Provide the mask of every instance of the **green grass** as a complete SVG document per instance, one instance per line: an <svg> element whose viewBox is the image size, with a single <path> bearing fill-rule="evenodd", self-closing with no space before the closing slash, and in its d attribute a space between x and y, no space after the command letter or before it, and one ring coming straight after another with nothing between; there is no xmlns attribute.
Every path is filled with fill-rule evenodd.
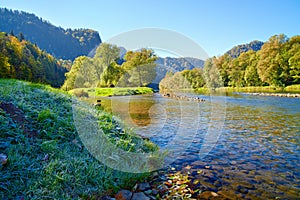
<svg viewBox="0 0 300 200"><path fill-rule="evenodd" d="M0 109L0 152L8 156L8 162L4 165L0 165L0 199L95 199L106 193L113 193L122 188L129 188L133 187L136 181L144 179L149 175L148 173L138 174L127 173L114 170L106 166L101 163L91 155L81 142L75 127L72 112L72 96L60 90L47 86L14 80L10 80L0 79L0 103L8 103L18 108L16 115L22 116L22 124L4 109ZM133 152L150 152L155 151L159 148L150 141L144 140L137 136L130 130L125 127L123 131L127 133L121 136L116 131L116 127L121 126L122 122L120 122L111 115L99 110L96 112L100 120L99 125L111 142L126 151ZM36 133L31 136L27 133Z"/></svg>
<svg viewBox="0 0 300 200"><path fill-rule="evenodd" d="M286 92L300 93L300 84L296 84L298 85L293 85L285 87L284 90Z"/></svg>
<svg viewBox="0 0 300 200"><path fill-rule="evenodd" d="M151 94L153 93L153 89L152 88L144 87L121 88L115 87L117 88L80 88L74 89L70 91L71 94L75 94L77 96L82 97L86 96L87 93L89 97L96 96L119 96L136 95L147 94Z"/></svg>

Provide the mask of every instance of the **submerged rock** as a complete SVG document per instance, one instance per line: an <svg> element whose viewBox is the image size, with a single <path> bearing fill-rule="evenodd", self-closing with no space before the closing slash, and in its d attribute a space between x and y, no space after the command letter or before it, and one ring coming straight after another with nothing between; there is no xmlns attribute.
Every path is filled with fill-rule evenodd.
<svg viewBox="0 0 300 200"><path fill-rule="evenodd" d="M132 198L132 192L128 190L121 190L115 195L116 199L118 199L131 200Z"/></svg>
<svg viewBox="0 0 300 200"><path fill-rule="evenodd" d="M150 188L151 188L149 183L146 182L138 184L138 190L140 191L144 191Z"/></svg>
<svg viewBox="0 0 300 200"><path fill-rule="evenodd" d="M151 199L142 192L137 192L139 193L134 193L131 200L149 200Z"/></svg>

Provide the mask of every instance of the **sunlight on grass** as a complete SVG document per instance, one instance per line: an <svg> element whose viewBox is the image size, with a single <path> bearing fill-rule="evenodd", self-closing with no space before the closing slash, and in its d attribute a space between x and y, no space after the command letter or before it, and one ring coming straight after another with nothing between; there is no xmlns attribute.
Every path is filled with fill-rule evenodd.
<svg viewBox="0 0 300 200"><path fill-rule="evenodd" d="M46 198L57 199L75 199L80 198L87 199L91 199L99 197L105 193L112 193L121 188L131 188L138 180L142 180L147 177L150 173L135 174L127 173L114 170L103 165L91 155L81 142L75 128L72 113L72 96L59 90L46 86L13 80L6 80L0 79L0 119L0 153L7 155L9 161L5 164L0 166L0 199L42 199ZM116 125L113 121L113 116L105 113L101 110L100 122L100 126L105 129L108 138L119 147L127 151L138 151L138 148L142 148L144 152L156 151L158 147L149 141L145 141L133 134L123 135L118 141L114 134ZM14 111L7 108L2 105L10 105L11 109L15 109L15 116L9 113Z"/></svg>
<svg viewBox="0 0 300 200"><path fill-rule="evenodd" d="M151 94L153 93L153 89L152 88L144 87L135 87L121 88L115 87L117 88L77 88L70 91L68 92L71 94L73 94L79 97L88 97L107 96L119 96L136 95L147 94Z"/></svg>

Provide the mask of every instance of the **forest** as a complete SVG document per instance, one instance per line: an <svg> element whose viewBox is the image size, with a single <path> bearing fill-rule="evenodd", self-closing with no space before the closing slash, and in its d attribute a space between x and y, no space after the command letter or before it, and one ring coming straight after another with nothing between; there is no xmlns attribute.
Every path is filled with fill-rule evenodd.
<svg viewBox="0 0 300 200"><path fill-rule="evenodd" d="M6 8L0 8L0 31L8 33L18 36L19 34L23 34L26 39L27 40L34 44L38 44L39 48L46 51L53 56L59 59L69 60L73 60L77 57L83 55L87 55L102 42L98 32L90 29L85 29L81 28L77 29L64 29L60 27L55 26L49 22L43 19L38 17L34 14L29 13L22 11L15 10L11 10Z"/></svg>
<svg viewBox="0 0 300 200"><path fill-rule="evenodd" d="M13 36L3 32L0 32L0 78L10 78L24 80L34 82L49 84L54 87L60 87L63 83L65 79L65 74L71 66L71 61L62 60L58 60L54 57L34 44L25 40L22 34L18 37Z"/></svg>
<svg viewBox="0 0 300 200"><path fill-rule="evenodd" d="M179 83L176 87L180 88L185 87L183 83L183 79L188 81L188 85L194 89L204 87L212 88L223 87L235 87L258 86L268 86L283 87L296 84L300 84L300 36L296 36L289 38L283 34L271 36L268 41L264 43L259 51L249 50L244 52L232 53L234 51L229 51L223 55L218 57L215 56L206 60L203 69L200 68L191 70L185 70L174 74L168 73L161 83L161 88L168 87L175 87L174 84Z"/></svg>
<svg viewBox="0 0 300 200"><path fill-rule="evenodd" d="M127 51L125 55L120 58L120 48L111 44L103 43L96 49L94 57L84 56L79 56L73 62L67 60L57 59L26 39L22 33L17 36L2 32L0 35L0 78L13 78L35 82L49 84L55 87L61 87L65 90L70 90L76 88L103 87L131 87L146 86L151 83L160 75L158 71L161 67L158 61L160 58L156 56L154 51L150 49L142 49L138 51ZM170 70L174 64L170 66L167 70L166 76L162 79L161 88L166 87L170 87L183 88L183 82L188 81L188 86L195 89L205 87L209 88L226 87L269 86L280 87L285 87L291 85L300 84L300 36L295 36L288 38L283 34L271 36L265 43L255 41L249 44L235 47L221 56L217 57L215 56L208 59L204 62L204 67L197 67L192 69L187 67L182 71ZM181 59L171 61L176 64L179 61L187 66L193 66L196 64L187 65L190 61L187 57L185 61Z"/></svg>

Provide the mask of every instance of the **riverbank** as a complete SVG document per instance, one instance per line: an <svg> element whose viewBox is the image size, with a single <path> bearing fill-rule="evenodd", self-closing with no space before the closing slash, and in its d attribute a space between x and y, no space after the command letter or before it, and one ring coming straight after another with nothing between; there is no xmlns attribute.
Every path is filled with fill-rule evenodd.
<svg viewBox="0 0 300 200"><path fill-rule="evenodd" d="M154 93L153 89L148 87L132 87L120 88L117 87L113 88L77 88L69 91L70 94L73 94L77 96L78 97L97 97L122 96L135 95L150 94Z"/></svg>
<svg viewBox="0 0 300 200"><path fill-rule="evenodd" d="M29 83L21 81L0 79L0 195L0 199L43 199L47 198L56 199L96 199L100 197L104 194L114 194L122 188L132 188L136 182L142 182L150 173L127 173L118 171L105 166L93 157L81 141L76 129L73 117L72 106L74 102L74 98L65 92L43 85ZM152 152L157 151L158 146L148 140L144 140L125 127L121 126L121 122L113 116L102 111L98 111L99 117L99 126L110 141L124 151L133 152Z"/></svg>
<svg viewBox="0 0 300 200"><path fill-rule="evenodd" d="M257 96L268 96L283 97L287 97L296 98L300 98L300 93L267 93L259 92L253 93L249 92L251 93L245 93L245 94Z"/></svg>
<svg viewBox="0 0 300 200"><path fill-rule="evenodd" d="M264 86L258 87L254 86L250 87L224 87L216 88L214 92L219 93L233 92L252 93L281 93L283 94L288 93L295 94L293 93L300 94L300 85L290 85L292 86L282 87ZM204 88L198 88L194 90L198 93L206 94L210 94L211 93L211 89L203 87Z"/></svg>

